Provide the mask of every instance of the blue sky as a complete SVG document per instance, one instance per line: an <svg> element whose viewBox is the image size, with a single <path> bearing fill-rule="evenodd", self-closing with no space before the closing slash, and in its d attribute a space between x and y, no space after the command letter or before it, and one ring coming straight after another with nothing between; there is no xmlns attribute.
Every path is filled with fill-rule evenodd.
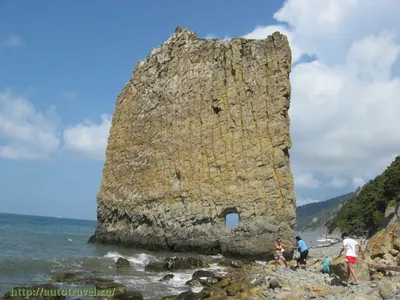
<svg viewBox="0 0 400 300"><path fill-rule="evenodd" d="M400 23L394 12L400 7L397 1L386 1L384 5L377 6L370 0L361 1L337 0L330 5L320 1L250 1L195 1L28 1L24 2L3 0L0 6L0 212L92 219L96 219L96 197L100 184L109 124L117 96L131 76L136 62L145 58L150 51L168 39L178 25L196 31L199 36L264 38L277 29L287 34L292 47L295 66L292 71L292 105L290 111L293 141L292 166L296 181L296 193L299 204L330 198L353 190L382 171L399 153L400 135L392 130L400 125L395 112L400 112L400 105L396 95L400 93L398 56ZM363 25L367 18L370 22L367 26Z"/></svg>

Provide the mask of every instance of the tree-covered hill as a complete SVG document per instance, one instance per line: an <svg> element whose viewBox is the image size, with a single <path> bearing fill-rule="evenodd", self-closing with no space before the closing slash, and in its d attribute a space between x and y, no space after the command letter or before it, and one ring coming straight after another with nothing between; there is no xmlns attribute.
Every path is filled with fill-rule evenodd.
<svg viewBox="0 0 400 300"><path fill-rule="evenodd" d="M354 234L365 234L367 231L370 236L379 228L384 218L386 208L389 204L399 200L400 192L400 155L392 163L383 173L367 183L362 189L359 194L346 202L342 208L334 218L329 226L329 231L332 232L335 228L339 228L342 231L346 230Z"/></svg>
<svg viewBox="0 0 400 300"><path fill-rule="evenodd" d="M299 232L326 231L327 230L327 226L340 209L343 203L350 198L356 194L352 192L341 196L329 199L325 201L312 203L300 206L296 208L297 218L296 230Z"/></svg>

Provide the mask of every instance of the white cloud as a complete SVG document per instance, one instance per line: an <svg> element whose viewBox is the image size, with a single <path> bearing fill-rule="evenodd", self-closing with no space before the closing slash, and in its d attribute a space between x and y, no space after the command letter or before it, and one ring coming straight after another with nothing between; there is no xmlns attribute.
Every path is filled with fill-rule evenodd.
<svg viewBox="0 0 400 300"><path fill-rule="evenodd" d="M30 101L21 95L17 95L9 91L2 91L0 94L0 158L4 159L19 160L30 160L45 159L58 150L60 143L59 135L57 129L57 119L53 106L45 113L38 112Z"/></svg>
<svg viewBox="0 0 400 300"><path fill-rule="evenodd" d="M24 45L24 42L21 37L20 37L16 35L11 35L7 40L3 41L2 45L9 47L18 47Z"/></svg>
<svg viewBox="0 0 400 300"><path fill-rule="evenodd" d="M327 187L328 186L335 188L342 188L349 184L348 180L344 179L345 178L340 178L335 176L331 181L327 183Z"/></svg>
<svg viewBox="0 0 400 300"><path fill-rule="evenodd" d="M314 180L320 180L316 174L322 174L328 178L326 185L335 188L359 186L383 171L400 152L400 102L398 98L400 94L400 70L399 66L400 40L400 19L397 14L400 9L400 1L394 0L377 1L373 0L288 0L274 16L281 24L270 26L258 27L245 37L262 38L276 30L286 34L292 49L294 61L305 54L317 58L311 62L305 62L299 59L292 69L291 78L292 89L291 106L289 113L291 120L291 133L293 144L291 151L292 167L295 174L309 174L305 177L296 178L296 187L303 187ZM302 199L313 198L308 196L297 195Z"/></svg>
<svg viewBox="0 0 400 300"><path fill-rule="evenodd" d="M83 155L96 160L104 160L105 156L105 151L107 144L109 132L111 124L111 116L104 114L101 117L101 122L97 124L87 120L86 119L83 123L72 126L65 130L63 134L64 146L66 149L80 153Z"/></svg>
<svg viewBox="0 0 400 300"><path fill-rule="evenodd" d="M313 177L315 176L311 173L303 173L294 176L295 180L295 184L297 187L312 188L314 189L319 187L321 184L321 182L317 179Z"/></svg>
<svg viewBox="0 0 400 300"><path fill-rule="evenodd" d="M352 181L353 185L355 188L362 187L366 182L363 178L359 177L354 177Z"/></svg>
<svg viewBox="0 0 400 300"><path fill-rule="evenodd" d="M321 202L321 200L319 200L312 198L304 198L301 196L297 196L296 201L296 206L300 206L305 205L311 203L317 202Z"/></svg>

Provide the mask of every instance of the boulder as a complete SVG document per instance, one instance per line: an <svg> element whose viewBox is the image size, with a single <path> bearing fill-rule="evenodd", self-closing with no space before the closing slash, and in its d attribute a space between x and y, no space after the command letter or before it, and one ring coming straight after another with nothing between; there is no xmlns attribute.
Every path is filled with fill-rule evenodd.
<svg viewBox="0 0 400 300"><path fill-rule="evenodd" d="M367 245L366 249L366 253L373 259L377 257L384 258L385 254L388 254L391 249L400 250L400 240L398 241L396 240L400 239L400 227L399 223L395 223L386 228L381 230L371 237Z"/></svg>
<svg viewBox="0 0 400 300"><path fill-rule="evenodd" d="M226 287L226 292L228 296L234 296L239 293L241 293L249 289L250 289L250 285L248 283L244 282L235 282Z"/></svg>
<svg viewBox="0 0 400 300"><path fill-rule="evenodd" d="M269 295L268 287L266 286L262 286L258 287L255 287L245 291L236 295L234 299L237 300L253 300L268 299L268 293Z"/></svg>
<svg viewBox="0 0 400 300"><path fill-rule="evenodd" d="M123 293L119 293L114 296L113 299L120 300L142 300L144 299L142 293L141 293L137 291L127 291Z"/></svg>
<svg viewBox="0 0 400 300"><path fill-rule="evenodd" d="M173 277L174 279L174 274L168 274L166 275L158 281L163 282L171 280Z"/></svg>
<svg viewBox="0 0 400 300"><path fill-rule="evenodd" d="M345 277L347 273L347 264L344 256L340 256L342 257L336 258L331 262L330 267L331 273L332 273L340 277L341 280L345 280ZM353 265L353 269L355 270L357 277L359 281L366 281L370 280L370 274L368 265L365 260L360 259L362 258L357 258L357 262Z"/></svg>
<svg viewBox="0 0 400 300"><path fill-rule="evenodd" d="M291 288L292 286L288 279L281 277L274 277L269 279L268 286L273 289L282 288Z"/></svg>
<svg viewBox="0 0 400 300"><path fill-rule="evenodd" d="M164 260L167 264L167 269L171 271L181 270L186 269L191 269L200 268L204 266L204 265L201 259L190 257L168 257Z"/></svg>
<svg viewBox="0 0 400 300"><path fill-rule="evenodd" d="M382 298L385 299L395 299L396 297L397 288L396 285L390 282L384 282L379 288L379 292Z"/></svg>
<svg viewBox="0 0 400 300"><path fill-rule="evenodd" d="M119 258L118 259L116 263L116 267L119 268L130 268L130 262L126 259L121 257Z"/></svg>
<svg viewBox="0 0 400 300"><path fill-rule="evenodd" d="M228 297L226 292L225 290L214 286L215 287L210 288L210 293L209 298L212 299L221 299L219 300L226 299Z"/></svg>
<svg viewBox="0 0 400 300"><path fill-rule="evenodd" d="M209 277L213 275L214 274L210 271L204 270L199 270L195 272L194 272L192 276L192 279L198 279L204 277Z"/></svg>
<svg viewBox="0 0 400 300"><path fill-rule="evenodd" d="M145 266L145 271L150 272L161 272L168 271L168 263L164 262L151 262Z"/></svg>
<svg viewBox="0 0 400 300"><path fill-rule="evenodd" d="M125 293L126 291L126 286L120 283L119 283L112 281L96 281L95 284L96 289L99 290L107 290L114 289L114 295L121 293Z"/></svg>
<svg viewBox="0 0 400 300"><path fill-rule="evenodd" d="M231 262L231 266L235 267L236 268L242 268L243 266L243 262L242 262L238 260L235 260Z"/></svg>
<svg viewBox="0 0 400 300"><path fill-rule="evenodd" d="M78 276L74 273L70 272L65 272L67 273L62 273L52 276L51 281L54 282L70 283L74 283L75 282L78 280Z"/></svg>
<svg viewBox="0 0 400 300"><path fill-rule="evenodd" d="M230 278L226 278L224 279L223 279L217 283L213 285L214 287L219 288L224 288L228 286L231 282L231 279Z"/></svg>
<svg viewBox="0 0 400 300"><path fill-rule="evenodd" d="M195 293L189 290L189 291L184 292L180 294L176 297L176 300L200 300L205 298L205 295L200 293Z"/></svg>
<svg viewBox="0 0 400 300"><path fill-rule="evenodd" d="M200 281L196 279L192 279L188 281L184 284L190 287L192 289L201 289L203 286L201 282L200 284Z"/></svg>
<svg viewBox="0 0 400 300"><path fill-rule="evenodd" d="M167 296L165 296L160 300L176 300L177 299L177 295L171 295Z"/></svg>

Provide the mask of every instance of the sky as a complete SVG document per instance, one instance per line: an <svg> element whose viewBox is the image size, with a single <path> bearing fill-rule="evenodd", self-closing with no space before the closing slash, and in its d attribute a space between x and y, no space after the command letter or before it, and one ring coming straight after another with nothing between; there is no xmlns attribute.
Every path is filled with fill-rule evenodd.
<svg viewBox="0 0 400 300"><path fill-rule="evenodd" d="M0 7L0 212L66 217L80 219L96 219L96 197L100 186L108 135L117 96L131 76L136 63L169 38L177 26L185 27L206 38L215 37L223 39L235 37L265 38L276 30L286 34L292 49L293 62L291 76L292 95L289 112L293 147L290 151L292 172L294 176L297 205L329 199L354 190L379 174L400 154L400 20L396 14L400 9L400 0L304 0L270 1L213 0L191 1L179 0L117 1L22 1L2 0Z"/></svg>

